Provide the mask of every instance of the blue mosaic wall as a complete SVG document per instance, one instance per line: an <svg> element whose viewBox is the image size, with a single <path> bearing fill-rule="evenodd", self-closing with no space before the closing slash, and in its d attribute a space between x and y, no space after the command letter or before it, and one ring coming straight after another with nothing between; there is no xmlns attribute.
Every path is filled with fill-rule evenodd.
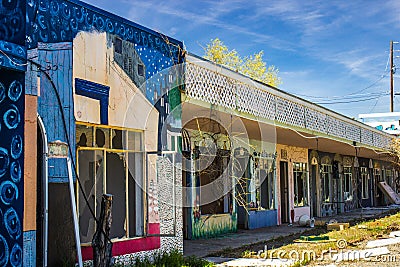
<svg viewBox="0 0 400 267"><path fill-rule="evenodd" d="M25 33L26 25L25 21L26 13L26 1L16 0L9 0L5 1L0 1L0 40L5 40L11 43L21 45L25 45Z"/></svg>
<svg viewBox="0 0 400 267"><path fill-rule="evenodd" d="M0 53L0 266L22 266L22 259L23 235L22 231L23 207L24 192L23 191L23 181L24 159L23 155L24 121L24 94L26 51L25 45L26 23L26 1L14 0L0 1L0 49L2 53Z"/></svg>
<svg viewBox="0 0 400 267"><path fill-rule="evenodd" d="M22 232L23 206L23 171L24 167L23 154L24 120L24 83L25 77L23 72L2 69L0 73L0 173L0 266L22 266L22 257L23 237Z"/></svg>

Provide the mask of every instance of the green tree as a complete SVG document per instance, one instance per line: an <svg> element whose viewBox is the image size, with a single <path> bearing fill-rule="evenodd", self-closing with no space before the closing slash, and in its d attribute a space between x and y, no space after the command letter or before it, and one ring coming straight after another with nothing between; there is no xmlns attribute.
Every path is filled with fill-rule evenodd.
<svg viewBox="0 0 400 267"><path fill-rule="evenodd" d="M282 83L280 78L278 75L279 71L274 65L267 66L267 64L263 58L264 54L263 50L255 54L242 58L235 49L231 50L218 38L215 38L209 43L205 49L205 58L219 64L223 65L228 68L243 74L261 82L277 87Z"/></svg>

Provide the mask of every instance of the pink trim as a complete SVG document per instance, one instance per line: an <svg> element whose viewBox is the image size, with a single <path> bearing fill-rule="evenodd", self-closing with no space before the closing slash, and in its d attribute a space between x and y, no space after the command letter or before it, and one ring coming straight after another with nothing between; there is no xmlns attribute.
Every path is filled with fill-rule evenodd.
<svg viewBox="0 0 400 267"><path fill-rule="evenodd" d="M114 242L113 245L112 256L118 256L142 251L146 251L160 248L160 236L153 236L151 237L146 237L128 240L118 241ZM93 250L91 246L86 247L82 247L82 256L83 260L93 260ZM160 227L159 223L149 223L148 228L148 234L160 234Z"/></svg>

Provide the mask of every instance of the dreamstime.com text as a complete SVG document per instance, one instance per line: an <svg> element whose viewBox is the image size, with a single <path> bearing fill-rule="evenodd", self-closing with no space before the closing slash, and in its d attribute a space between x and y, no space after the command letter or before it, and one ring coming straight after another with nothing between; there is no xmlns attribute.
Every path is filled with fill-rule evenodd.
<svg viewBox="0 0 400 267"><path fill-rule="evenodd" d="M388 254L389 255L374 255L373 250L352 250L344 249L344 247L338 248L337 249L331 248L318 252L311 250L299 250L301 251L294 250L286 251L288 250L273 249L269 250L267 245L265 245L264 250L260 250L254 255L251 256L255 256L259 259L278 259L282 261L288 260L297 262L308 261L331 261L335 262L344 261L357 261L364 260L362 261L385 262L400 262L400 256Z"/></svg>

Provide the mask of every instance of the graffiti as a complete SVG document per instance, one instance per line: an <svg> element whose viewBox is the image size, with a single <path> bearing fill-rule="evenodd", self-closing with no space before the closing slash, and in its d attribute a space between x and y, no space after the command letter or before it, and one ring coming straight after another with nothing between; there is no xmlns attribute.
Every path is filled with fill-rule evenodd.
<svg viewBox="0 0 400 267"><path fill-rule="evenodd" d="M229 214L207 215L202 215L197 219L192 222L192 238L194 239L205 238L209 238L214 237L231 232L237 232L237 217L236 213L234 214Z"/></svg>
<svg viewBox="0 0 400 267"><path fill-rule="evenodd" d="M9 250L7 242L5 238L1 235L0 236L0 266L6 266L7 262L8 262L9 254ZM0 213L1 215L1 211L0 209Z"/></svg>
<svg viewBox="0 0 400 267"><path fill-rule="evenodd" d="M23 184L22 180L23 166L23 128L24 96L24 73L12 70L2 69L0 76L0 132L1 136L0 143L0 266L22 266L22 223L23 201ZM11 5L11 1L3 1L3 6L5 2Z"/></svg>
<svg viewBox="0 0 400 267"><path fill-rule="evenodd" d="M19 45L13 44L3 40L0 40L0 50L4 52L5 54L1 53L0 56L0 66L2 66L13 69L17 69L23 71L25 71L26 67L26 59L25 61L26 55L26 51L24 47ZM0 89L0 103L4 98L4 96L6 96L2 94L6 91L4 87ZM0 32L1 30L1 25L0 27Z"/></svg>
<svg viewBox="0 0 400 267"><path fill-rule="evenodd" d="M20 117L19 112L15 105L10 105L10 108L5 112L3 117L4 121L4 123L8 129L15 129L18 125L20 121Z"/></svg>
<svg viewBox="0 0 400 267"><path fill-rule="evenodd" d="M20 266L22 266L22 259L23 253L21 248L16 242L13 247L10 253L10 262L11 266L15 267Z"/></svg>
<svg viewBox="0 0 400 267"><path fill-rule="evenodd" d="M13 81L10 86L9 88L8 95L11 101L12 100L14 102L18 101L21 95L23 90L22 85L19 81Z"/></svg>
<svg viewBox="0 0 400 267"><path fill-rule="evenodd" d="M17 44L23 45L25 40L25 9L26 11L25 5L26 1L14 0L10 0L6 1L0 1L0 39L8 41Z"/></svg>
<svg viewBox="0 0 400 267"><path fill-rule="evenodd" d="M15 240L19 238L21 235L21 222L17 213L14 208L11 207L5 212L3 218L5 227L11 238L15 239Z"/></svg>
<svg viewBox="0 0 400 267"><path fill-rule="evenodd" d="M0 84L0 103L3 101L6 95L6 90L5 86L1 83Z"/></svg>
<svg viewBox="0 0 400 267"><path fill-rule="evenodd" d="M16 135L12 138L11 147L11 155L13 159L18 159L22 153L22 137L20 135Z"/></svg>
<svg viewBox="0 0 400 267"><path fill-rule="evenodd" d="M6 172L8 168L9 163L9 159L8 152L6 149L0 147L0 178L5 175Z"/></svg>
<svg viewBox="0 0 400 267"><path fill-rule="evenodd" d="M18 199L18 189L14 183L9 181L4 181L4 182L0 184L0 198L2 202L6 205L10 205L14 200Z"/></svg>

